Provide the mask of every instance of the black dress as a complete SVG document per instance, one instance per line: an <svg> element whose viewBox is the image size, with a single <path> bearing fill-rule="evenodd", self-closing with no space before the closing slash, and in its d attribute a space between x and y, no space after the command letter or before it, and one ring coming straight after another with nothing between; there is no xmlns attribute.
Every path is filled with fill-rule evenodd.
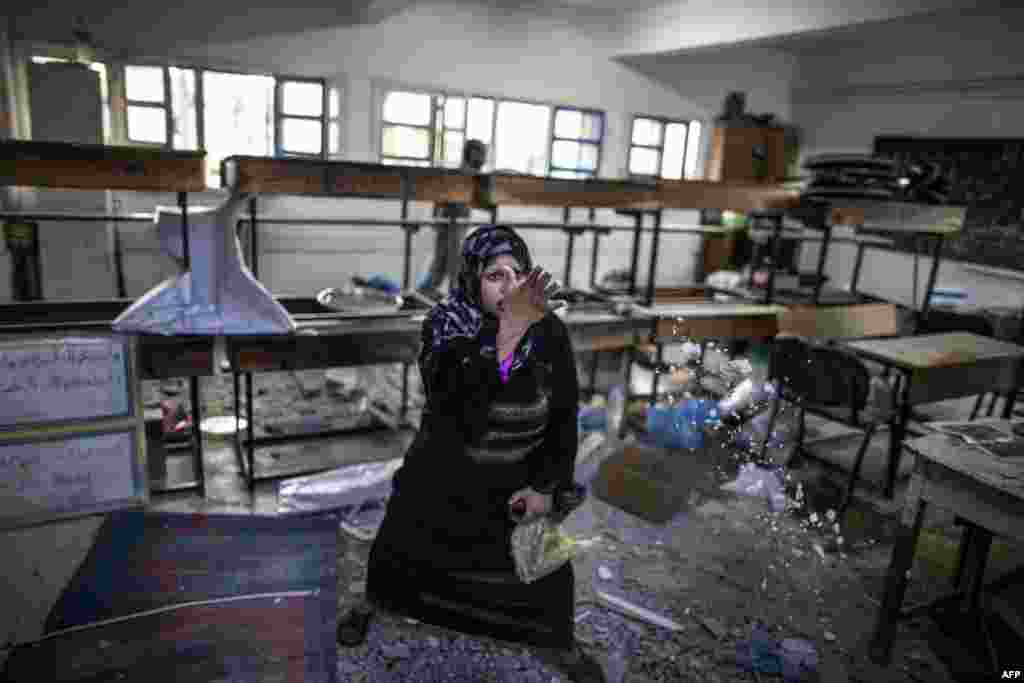
<svg viewBox="0 0 1024 683"><path fill-rule="evenodd" d="M549 314L531 328L520 344L533 344L524 366L512 371L506 384L501 381L494 353L485 351L481 341L494 331L496 322L488 316L478 339L458 339L419 366L427 398L420 429L395 477L386 515L370 553L366 588L370 601L389 610L460 631L550 647L568 647L573 641L574 578L571 563L530 584L521 583L515 573L508 541L515 524L509 519L508 498L526 485L545 493L571 484L577 448L578 379L568 331L559 317ZM431 344L431 330L425 324L422 343Z"/></svg>

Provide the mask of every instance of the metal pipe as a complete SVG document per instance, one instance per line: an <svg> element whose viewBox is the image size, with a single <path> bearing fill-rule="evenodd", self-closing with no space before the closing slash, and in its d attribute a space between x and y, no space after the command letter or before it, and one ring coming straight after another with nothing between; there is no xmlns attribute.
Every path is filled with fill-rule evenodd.
<svg viewBox="0 0 1024 683"><path fill-rule="evenodd" d="M591 259L590 288L592 289L596 287L597 281L596 275L597 273L598 260L599 242L601 234L601 231L593 231L593 247Z"/></svg>
<svg viewBox="0 0 1024 683"><path fill-rule="evenodd" d="M643 213L638 211L634 215L634 233L632 246L629 294L631 297L635 295L636 283L636 273L638 265L638 256L639 242L643 221Z"/></svg>
<svg viewBox="0 0 1024 683"><path fill-rule="evenodd" d="M927 317L930 305L930 301L937 277L941 258L941 252L944 240L943 236L940 234L934 236L933 259L928 281L926 288L924 301L922 303L920 320L924 321Z"/></svg>
<svg viewBox="0 0 1024 683"><path fill-rule="evenodd" d="M646 300L646 305L651 306L654 300L656 273L659 250L660 233L662 216L662 210L657 210L653 212L654 221L649 270Z"/></svg>
<svg viewBox="0 0 1024 683"><path fill-rule="evenodd" d="M822 244L819 250L819 255L813 299L814 304L818 304L823 283L823 278L824 270L827 260L827 254L830 242L832 229L831 225L826 223L821 227L824 231Z"/></svg>
<svg viewBox="0 0 1024 683"><path fill-rule="evenodd" d="M255 195L250 198L249 207L251 220L250 221L251 226L250 231L250 254L251 270L254 277L258 279L258 234L257 211L257 198Z"/></svg>
<svg viewBox="0 0 1024 683"><path fill-rule="evenodd" d="M152 223L156 216L152 213L112 214L80 214L64 212L49 212L45 213L35 212L0 212L0 219L9 220L35 220L39 221L48 220L56 221L67 220L72 220L80 222L127 222Z"/></svg>

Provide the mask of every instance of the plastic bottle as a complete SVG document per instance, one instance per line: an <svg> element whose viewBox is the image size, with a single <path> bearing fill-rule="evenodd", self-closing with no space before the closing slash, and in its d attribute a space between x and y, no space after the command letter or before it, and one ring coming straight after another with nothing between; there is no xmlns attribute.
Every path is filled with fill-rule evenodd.
<svg viewBox="0 0 1024 683"><path fill-rule="evenodd" d="M609 392L606 404L608 435L613 438L620 434L621 427L624 419L625 407L625 389L621 384L613 387Z"/></svg>

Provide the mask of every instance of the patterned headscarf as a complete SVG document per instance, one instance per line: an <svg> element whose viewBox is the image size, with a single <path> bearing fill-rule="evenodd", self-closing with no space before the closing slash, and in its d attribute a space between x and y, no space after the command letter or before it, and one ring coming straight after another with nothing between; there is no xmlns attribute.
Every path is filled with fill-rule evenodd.
<svg viewBox="0 0 1024 683"><path fill-rule="evenodd" d="M485 267L497 256L508 254L515 258L522 269L528 271L533 267L527 245L513 229L502 226L484 226L476 230L465 239L462 249L462 259L457 285L446 299L432 308L427 318L431 332L431 348L424 348L421 360L428 361L436 353L457 337L474 338L479 334L487 316L494 320L494 316L483 310L480 289L480 279ZM529 354L531 345L529 341L517 352L511 367L512 371L521 367ZM482 340L482 353L494 353L495 341L492 337Z"/></svg>

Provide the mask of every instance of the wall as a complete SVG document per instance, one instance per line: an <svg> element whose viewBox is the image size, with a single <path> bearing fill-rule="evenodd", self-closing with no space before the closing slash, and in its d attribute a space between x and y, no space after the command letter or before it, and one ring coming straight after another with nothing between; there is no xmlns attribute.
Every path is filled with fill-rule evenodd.
<svg viewBox="0 0 1024 683"><path fill-rule="evenodd" d="M1024 21L1024 10L1016 9L995 13L962 14L955 22L920 23L881 35L869 45L847 45L842 49L804 57L800 62L793 98L794 117L802 130L802 157L821 152L870 153L875 135L902 135L960 137L1024 137L1024 47L1012 31ZM1024 306L1024 280L976 272L956 262L942 261L937 284L964 287L972 292L975 304ZM861 289L907 305L911 303L914 256L900 253L868 252L861 275ZM828 271L838 285L848 281L853 262L853 248L830 248ZM932 260L920 257L918 297L923 291ZM816 264L817 249L811 246L804 251L804 268Z"/></svg>
<svg viewBox="0 0 1024 683"><path fill-rule="evenodd" d="M781 123L788 121L792 113L790 89L799 60L793 55L774 48L749 46L725 50L708 50L689 55L656 55L626 58L622 61L696 103L709 121L721 113L725 96L732 91L746 92L746 112L753 114L773 113Z"/></svg>

